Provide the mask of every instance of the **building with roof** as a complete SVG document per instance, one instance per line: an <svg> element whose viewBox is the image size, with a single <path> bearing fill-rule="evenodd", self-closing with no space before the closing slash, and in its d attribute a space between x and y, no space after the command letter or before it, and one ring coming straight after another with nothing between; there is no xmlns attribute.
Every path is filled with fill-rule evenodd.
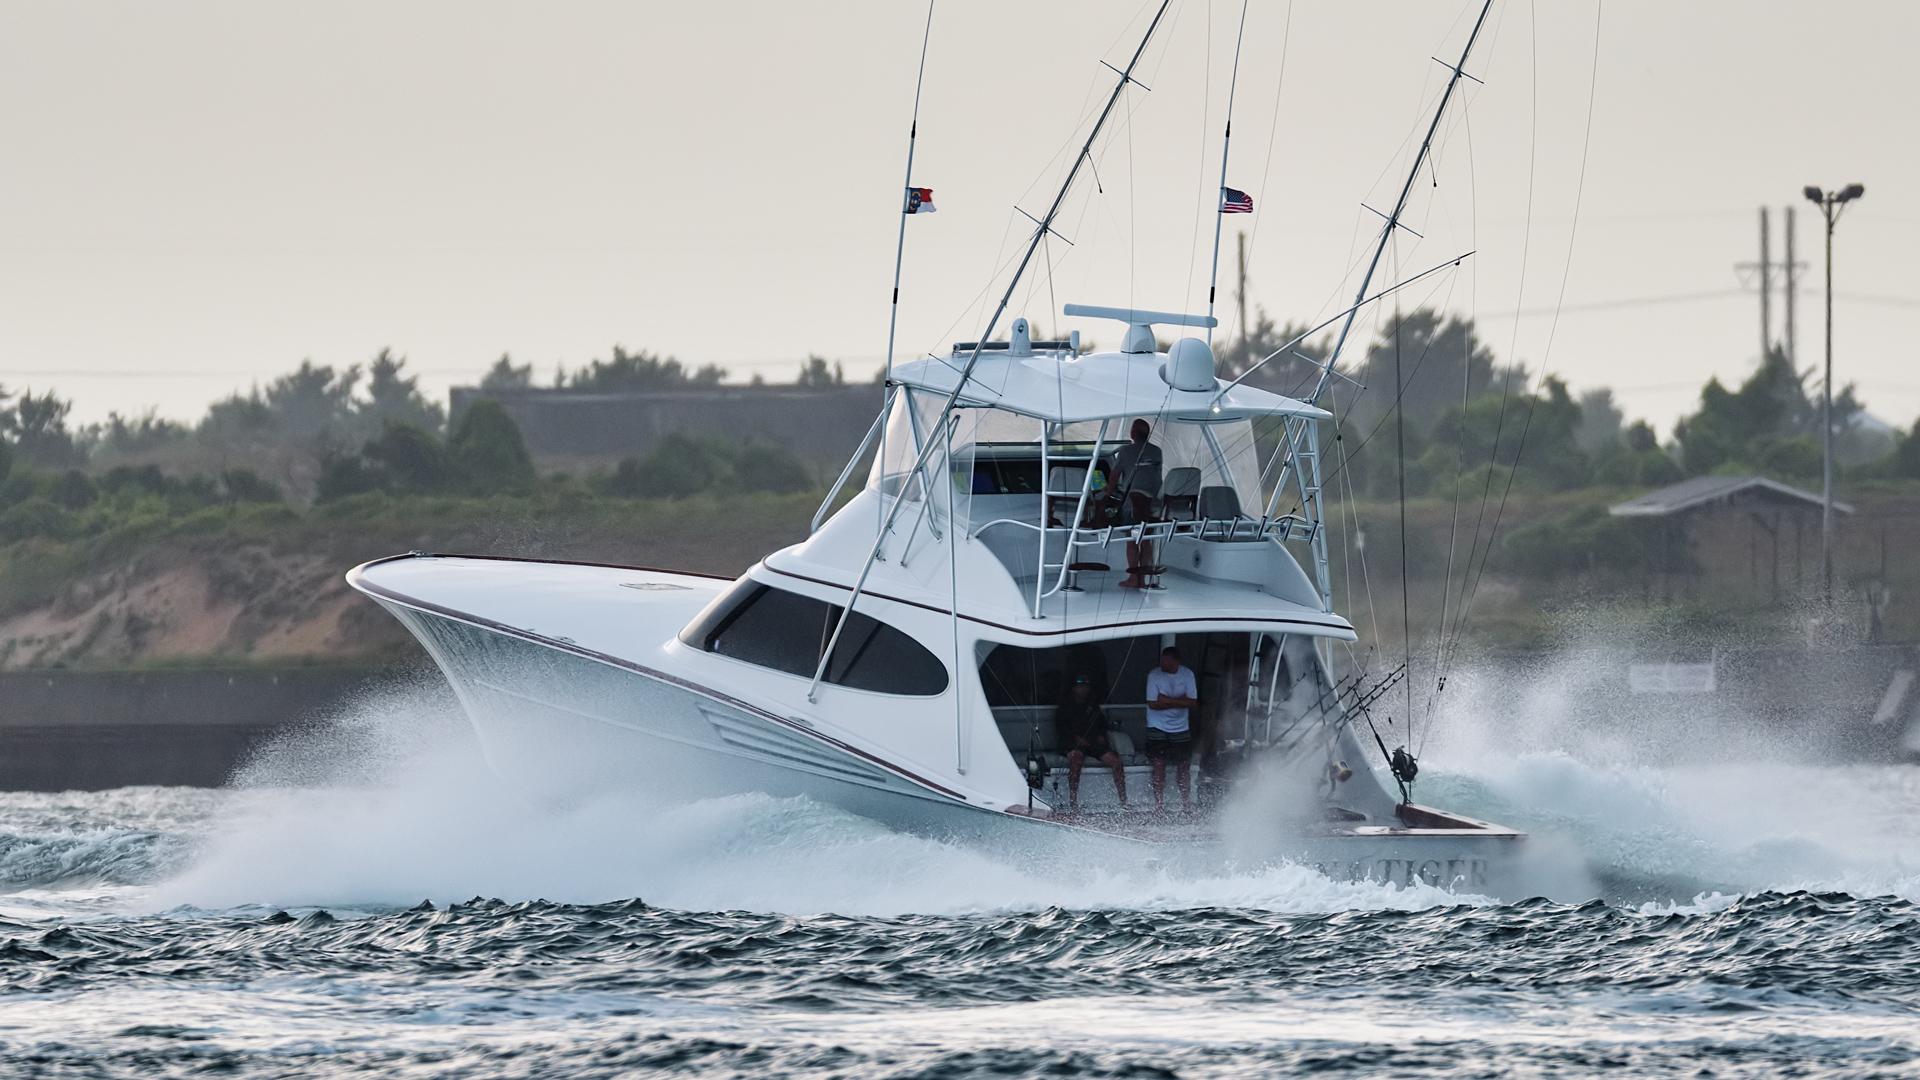
<svg viewBox="0 0 1920 1080"><path fill-rule="evenodd" d="M1822 502L1821 496L1763 476L1697 476L1609 507L1611 516L1646 519L1659 527L1657 564L1649 569L1659 574L1663 590L1670 592L1677 578L1737 580L1741 567L1728 556L1744 548L1747 554L1745 576L1750 587L1759 587L1764 570L1771 602L1779 602L1783 583L1796 594L1819 575L1819 537ZM1852 515L1852 506L1836 500L1833 505L1837 515Z"/></svg>
<svg viewBox="0 0 1920 1080"><path fill-rule="evenodd" d="M489 399L499 402L518 425L530 452L544 465L608 464L621 458L645 454L670 433L732 441L756 440L783 448L829 474L851 454L881 406L882 388L872 382L818 389L787 386L724 386L708 389L606 391L536 388L502 390L463 386L451 389L450 413L457 418L474 400Z"/></svg>

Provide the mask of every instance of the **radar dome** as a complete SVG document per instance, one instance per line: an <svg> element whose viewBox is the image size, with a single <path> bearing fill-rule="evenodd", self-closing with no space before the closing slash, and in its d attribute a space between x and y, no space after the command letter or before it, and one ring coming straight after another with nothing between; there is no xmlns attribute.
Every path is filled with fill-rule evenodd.
<svg viewBox="0 0 1920 1080"><path fill-rule="evenodd" d="M1175 389L1186 391L1207 391L1215 388L1215 358L1208 343L1198 338L1183 338L1173 343L1167 354L1168 358L1161 370L1162 379Z"/></svg>

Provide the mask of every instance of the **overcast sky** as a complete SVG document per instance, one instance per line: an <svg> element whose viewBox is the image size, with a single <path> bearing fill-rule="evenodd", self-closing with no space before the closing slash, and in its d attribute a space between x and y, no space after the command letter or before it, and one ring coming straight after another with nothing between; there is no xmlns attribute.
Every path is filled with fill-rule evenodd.
<svg viewBox="0 0 1920 1080"><path fill-rule="evenodd" d="M212 397L292 368L303 358L344 366L393 346L436 394L476 376L504 350L550 375L627 344L784 381L811 350L868 375L884 354L897 205L924 9L920 3L346 2L0 0L0 386L59 389L87 420L148 407L189 419ZM1609 0L1601 17L1597 73L1592 0L1499 3L1467 70L1478 77L1450 122L1393 259L1404 274L1476 249L1469 264L1405 295L1477 315L1492 347L1583 386L1614 385L1631 412L1670 425L1710 374L1737 380L1758 356L1758 301L1733 266L1757 258L1757 207L1799 203L1800 362L1820 358L1821 229L1801 187L1866 183L1839 230L1836 362L1878 415L1905 426L1920 412L1912 329L1920 308L1916 66L1920 4ZM1229 217L1220 296L1230 320L1233 232L1250 230L1250 302L1285 320L1332 314L1355 286L1352 266L1393 197L1426 114L1478 6L1451 0L1255 0L1246 25L1228 183L1255 195L1256 214ZM977 333L983 292L1028 225L1013 207L1041 213L1088 118L1146 21L1136 0L941 0L935 11L914 183L935 188L938 214L909 221L900 344L907 357ZM1062 219L1063 234L1017 306L1043 329L1073 325L1111 343L1117 329L1053 316L1066 301L1202 311L1238 0L1177 0L1126 103ZM1784 224L1775 211L1774 259L1784 258Z"/></svg>

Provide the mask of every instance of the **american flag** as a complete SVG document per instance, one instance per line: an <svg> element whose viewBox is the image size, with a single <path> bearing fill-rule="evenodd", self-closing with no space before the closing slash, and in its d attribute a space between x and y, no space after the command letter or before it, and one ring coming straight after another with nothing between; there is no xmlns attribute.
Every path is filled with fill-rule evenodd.
<svg viewBox="0 0 1920 1080"><path fill-rule="evenodd" d="M933 201L933 189L924 187L908 187L906 191L906 200L904 213L909 214L937 212Z"/></svg>
<svg viewBox="0 0 1920 1080"><path fill-rule="evenodd" d="M1253 199L1249 194L1229 187L1222 187L1222 204L1220 210L1222 214L1237 213L1251 213L1253 209Z"/></svg>

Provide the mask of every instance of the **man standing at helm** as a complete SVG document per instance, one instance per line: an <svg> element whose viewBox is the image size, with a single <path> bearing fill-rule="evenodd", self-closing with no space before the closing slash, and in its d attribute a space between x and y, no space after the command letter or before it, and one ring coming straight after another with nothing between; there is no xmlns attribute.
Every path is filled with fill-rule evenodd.
<svg viewBox="0 0 1920 1080"><path fill-rule="evenodd" d="M1122 523L1130 525L1154 521L1153 505L1161 490L1162 456L1160 448L1150 441L1151 427L1145 418L1136 418L1131 425L1129 443L1115 454L1115 478L1110 487L1120 501L1119 510ZM1119 584L1123 588L1145 588L1146 582L1138 570L1151 564L1153 556L1152 543L1143 540L1127 542L1128 574Z"/></svg>

